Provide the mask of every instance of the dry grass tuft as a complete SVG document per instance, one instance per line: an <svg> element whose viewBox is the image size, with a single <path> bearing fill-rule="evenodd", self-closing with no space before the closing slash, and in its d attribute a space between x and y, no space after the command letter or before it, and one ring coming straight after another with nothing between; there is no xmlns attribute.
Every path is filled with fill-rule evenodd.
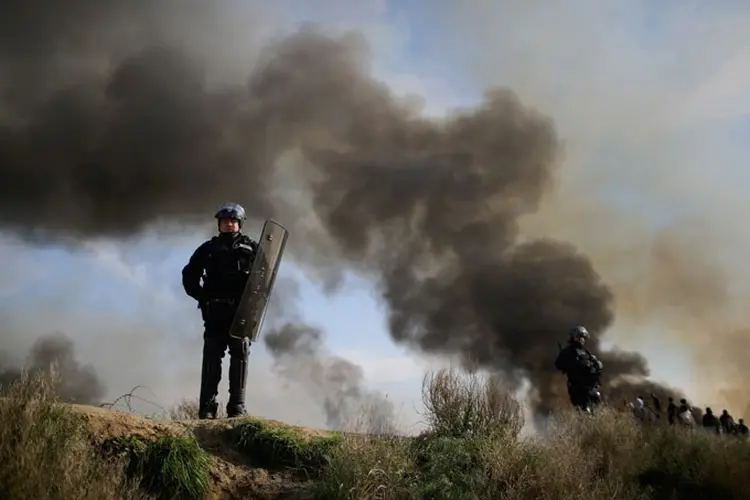
<svg viewBox="0 0 750 500"><path fill-rule="evenodd" d="M585 500L624 499L640 500L683 499L743 499L750 490L750 444L733 437L721 437L664 426L644 426L635 421L630 414L604 408L591 417L568 411L555 415L544 433L521 440L517 435L523 423L520 405L496 378L443 370L424 377L423 396L430 430L417 438L347 438L334 450L320 490L321 499L495 499L581 499Z"/></svg>
<svg viewBox="0 0 750 500"><path fill-rule="evenodd" d="M552 416L543 432L527 439L518 438L523 423L521 406L496 377L445 370L424 377L423 394L429 430L417 437L398 437L379 412L364 414L360 427L374 433L318 433L251 418L240 420L226 429L228 438L222 446L233 447L268 470L306 472L305 488L311 485L320 500L525 499L726 500L745 499L750 488L750 443L734 436L722 436L665 425L641 425L630 414L604 408L590 416L567 411ZM91 442L82 415L56 400L54 375L26 376L6 389L0 404L0 499L137 499L146 497L136 485L158 498L204 498L214 477L212 460L193 437L152 436L155 440L123 435L112 443L122 453L108 454ZM172 410L171 417L183 420L197 417L197 404L185 402ZM127 462L104 459L113 455L131 457Z"/></svg>
<svg viewBox="0 0 750 500"><path fill-rule="evenodd" d="M422 397L426 412L425 417L432 431L444 436L461 437L517 436L524 424L521 406L497 375L484 375L477 373L463 373L453 369L446 369L425 375L422 387Z"/></svg>
<svg viewBox="0 0 750 500"><path fill-rule="evenodd" d="M68 407L60 404L55 393L55 387L58 379L53 369L51 373L42 373L31 376L24 374L20 380L3 389L3 397L0 402L0 497L6 500L49 499L77 499L104 500L145 498L138 490L136 485L126 479L121 462L104 460L88 440L85 421Z"/></svg>

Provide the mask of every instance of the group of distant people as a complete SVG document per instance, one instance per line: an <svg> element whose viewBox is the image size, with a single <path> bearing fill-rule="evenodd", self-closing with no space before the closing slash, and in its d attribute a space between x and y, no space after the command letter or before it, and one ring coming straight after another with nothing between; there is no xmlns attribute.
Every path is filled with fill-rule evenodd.
<svg viewBox="0 0 750 500"><path fill-rule="evenodd" d="M591 337L585 326L579 325L570 330L568 346L561 348L554 366L567 376L567 386L571 403L575 408L588 413L601 402L600 381L603 365L585 346L586 341ZM707 407L700 419L703 428L715 433L742 437L750 435L743 418L735 421L725 408L720 417L716 417L711 408ZM625 402L628 410L632 411L635 417L644 422L663 422L661 400L654 394L650 394L651 405L647 404L645 398L641 396L637 397L634 402ZM670 396L666 411L668 425L696 426L694 411L685 398L680 399L678 404Z"/></svg>
<svg viewBox="0 0 750 500"><path fill-rule="evenodd" d="M717 434L722 434L746 438L750 434L750 430L741 417L736 422L725 408L718 418L710 407L706 407L701 419L701 426L707 431ZM642 396L637 397L634 402L626 402L626 408L630 410L637 419L646 422L662 422L662 407L661 402L655 394L650 394L651 405L648 405ZM680 399L679 404L675 403L674 398L669 397L666 414L668 425L696 426L693 409L684 398Z"/></svg>

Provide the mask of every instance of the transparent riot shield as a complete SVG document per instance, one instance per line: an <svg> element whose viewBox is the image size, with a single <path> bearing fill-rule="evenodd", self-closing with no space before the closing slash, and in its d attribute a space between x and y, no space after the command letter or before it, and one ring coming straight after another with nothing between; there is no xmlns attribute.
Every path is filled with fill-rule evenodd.
<svg viewBox="0 0 750 500"><path fill-rule="evenodd" d="M249 338L253 343L258 339L267 308L288 236L288 230L272 220L267 220L264 224L258 243L258 250L244 291L230 329L230 336L234 338Z"/></svg>

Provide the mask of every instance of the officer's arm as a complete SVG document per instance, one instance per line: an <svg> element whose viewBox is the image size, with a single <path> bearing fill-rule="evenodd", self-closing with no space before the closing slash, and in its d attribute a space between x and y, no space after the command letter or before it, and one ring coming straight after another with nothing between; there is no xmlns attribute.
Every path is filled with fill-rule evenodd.
<svg viewBox="0 0 750 500"><path fill-rule="evenodd" d="M591 360L593 367L600 371L603 369L603 364L596 356L592 355L590 355Z"/></svg>
<svg viewBox="0 0 750 500"><path fill-rule="evenodd" d="M188 263L182 270L182 281L184 289L187 295L200 302L204 299L204 291L200 281L204 272L207 255L207 243L204 243L193 253Z"/></svg>
<svg viewBox="0 0 750 500"><path fill-rule="evenodd" d="M555 361L555 366L559 371L566 372L568 367L567 352L564 348L558 355Z"/></svg>

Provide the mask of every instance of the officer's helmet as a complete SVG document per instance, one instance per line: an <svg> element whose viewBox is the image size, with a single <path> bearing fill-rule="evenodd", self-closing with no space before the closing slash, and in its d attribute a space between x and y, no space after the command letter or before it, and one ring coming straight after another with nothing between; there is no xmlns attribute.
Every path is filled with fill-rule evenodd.
<svg viewBox="0 0 750 500"><path fill-rule="evenodd" d="M569 334L571 341L576 340L582 338L588 340L590 337L589 333L585 327L581 325L579 325L573 328L572 328Z"/></svg>
<svg viewBox="0 0 750 500"><path fill-rule="evenodd" d="M246 213L243 207L237 203L231 202L227 202L221 206L215 215L215 218L218 220L227 218L237 220L241 228L246 218Z"/></svg>

